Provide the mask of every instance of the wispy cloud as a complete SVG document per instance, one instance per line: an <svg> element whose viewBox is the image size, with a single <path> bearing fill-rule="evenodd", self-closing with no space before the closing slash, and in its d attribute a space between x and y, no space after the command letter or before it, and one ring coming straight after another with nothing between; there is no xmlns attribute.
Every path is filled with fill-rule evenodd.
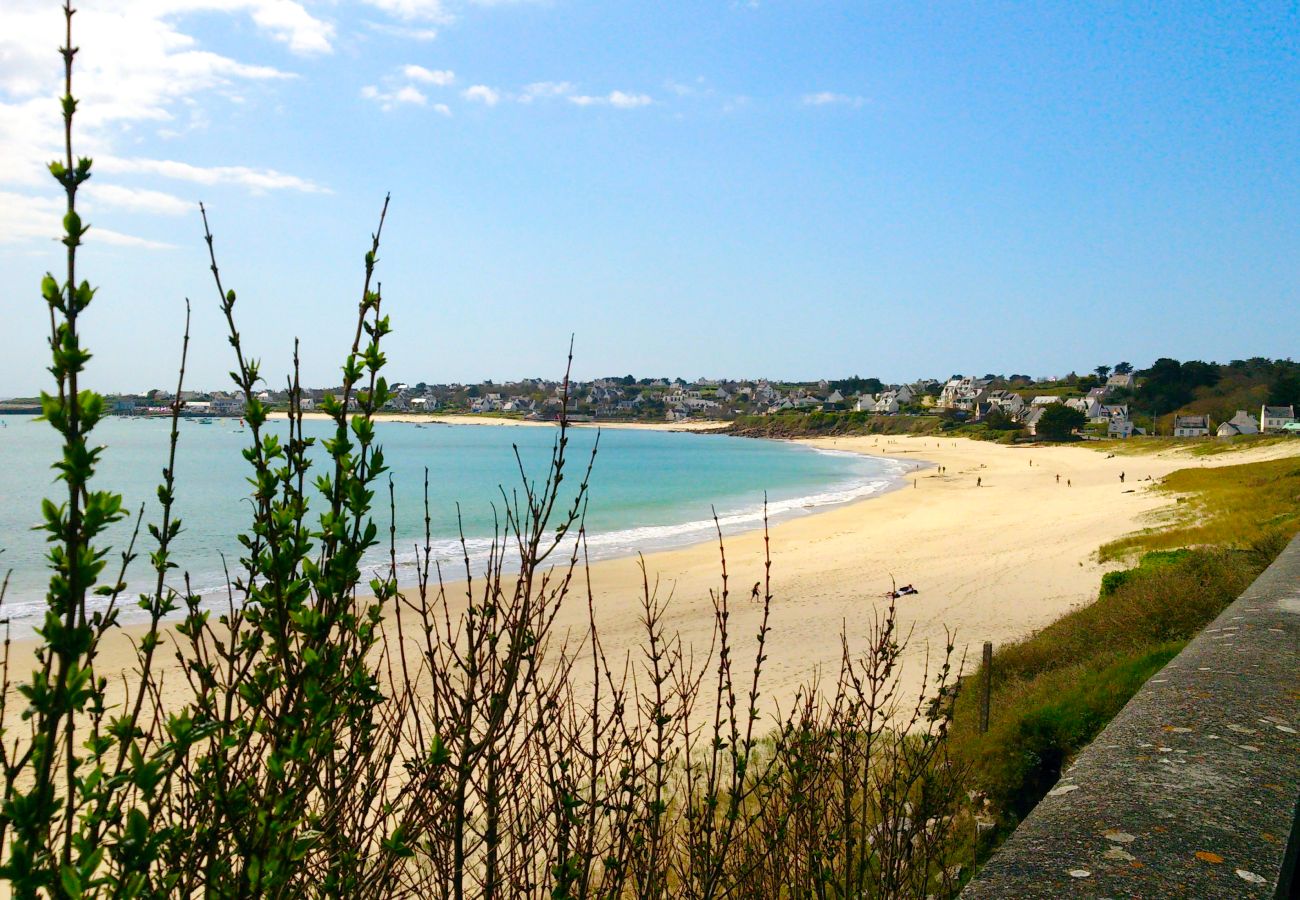
<svg viewBox="0 0 1300 900"><path fill-rule="evenodd" d="M165 192L148 189L133 188L111 183L98 183L92 179L83 189L93 206L103 205L131 211L173 216L193 213L197 207L195 203Z"/></svg>
<svg viewBox="0 0 1300 900"><path fill-rule="evenodd" d="M0 244L45 240L53 242L61 229L61 221L64 211L64 203L61 198L33 196L0 190ZM91 226L85 240L88 245L99 243L145 249L173 249L174 245L130 235L98 226L93 218L86 217Z"/></svg>
<svg viewBox="0 0 1300 900"><path fill-rule="evenodd" d="M408 64L399 68L395 73L385 77L384 86L368 85L361 88L361 96L378 104L386 112L402 106L426 106L429 98L417 85L431 85L437 87L447 87L455 82L455 74L450 70L432 70L416 64ZM451 113L446 104L440 103L434 106L435 111L445 114Z"/></svg>
<svg viewBox="0 0 1300 900"><path fill-rule="evenodd" d="M401 71L404 76L412 81L439 86L449 86L455 82L455 73L450 70L430 70L419 65L410 64L403 67Z"/></svg>
<svg viewBox="0 0 1300 900"><path fill-rule="evenodd" d="M482 103L487 106L494 106L498 104L501 98L500 92L486 85L479 84L471 86L462 92L462 96L469 101Z"/></svg>
<svg viewBox="0 0 1300 900"><path fill-rule="evenodd" d="M820 92L805 94L802 99L803 104L809 106L823 106L838 105L854 107L860 107L866 102L864 97L824 91Z"/></svg>
<svg viewBox="0 0 1300 900"><path fill-rule="evenodd" d="M518 101L522 103L530 103L534 100L561 97L572 94L576 90L575 85L569 82L556 82L544 81L532 83L526 86L518 97Z"/></svg>
<svg viewBox="0 0 1300 900"><path fill-rule="evenodd" d="M427 103L427 97L417 88L412 85L406 85L387 91L383 90L373 85L367 85L362 88L360 93L363 98L377 102L384 111L389 111L403 105L415 105L422 106Z"/></svg>
<svg viewBox="0 0 1300 900"><path fill-rule="evenodd" d="M422 42L434 41L438 35L437 29L431 28L366 21L365 26L374 32L388 36Z"/></svg>
<svg viewBox="0 0 1300 900"><path fill-rule="evenodd" d="M76 25L84 43L78 57L78 152L94 157L101 177L116 163L119 171L167 177L149 168L155 161L133 161L122 150L150 137L175 137L207 123L210 101L242 102L253 85L266 85L296 77L290 71L205 50L192 30L181 25L182 14L209 13L248 20L257 34L301 56L329 54L333 49L334 25L295 0L100 0L79 10ZM53 100L63 90L55 50L62 42L62 19L45 0L5 0L0 47L0 189L43 192L50 185L44 164L63 144L57 101ZM88 198L105 211L105 224L111 223L114 209L174 215L179 207L151 186L105 185L98 179L87 186ZM40 195L28 196L25 203L14 202L15 192L5 205L5 241L51 234L40 214ZM265 189L268 170L218 167L217 183L239 184L256 190ZM157 242L137 239L98 227L99 239L134 246L160 246Z"/></svg>
<svg viewBox="0 0 1300 900"><path fill-rule="evenodd" d="M629 93L618 90L614 90L605 95L597 96L576 94L568 97L569 101L580 106L589 106L606 105L621 109L631 109L651 105L655 101L649 95L640 93Z"/></svg>
<svg viewBox="0 0 1300 900"><path fill-rule="evenodd" d="M206 0L211 8L228 11L233 8L245 8L255 24L275 39L287 44L293 52L304 54L327 53L331 51L335 30L332 24L311 15L304 6L292 0ZM196 5L204 6L204 0L190 0Z"/></svg>
<svg viewBox="0 0 1300 900"><path fill-rule="evenodd" d="M444 24L450 23L454 18L442 0L363 0L369 5L404 21L423 21Z"/></svg>
<svg viewBox="0 0 1300 900"><path fill-rule="evenodd" d="M96 168L101 172L115 174L145 174L204 185L235 185L257 192L277 190L289 190L307 193L331 193L328 189L306 179L271 169L260 169L241 166L223 166L201 167L178 161L107 156L96 160Z"/></svg>

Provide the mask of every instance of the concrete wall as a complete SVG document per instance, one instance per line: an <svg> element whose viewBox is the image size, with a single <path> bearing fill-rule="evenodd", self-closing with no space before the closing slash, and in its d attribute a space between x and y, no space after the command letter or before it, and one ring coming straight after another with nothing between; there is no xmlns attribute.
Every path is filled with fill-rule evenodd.
<svg viewBox="0 0 1300 900"><path fill-rule="evenodd" d="M1273 898L1294 896L1300 767L1300 541L1298 536L1254 584L1143 687L1087 748L961 895L965 898Z"/></svg>

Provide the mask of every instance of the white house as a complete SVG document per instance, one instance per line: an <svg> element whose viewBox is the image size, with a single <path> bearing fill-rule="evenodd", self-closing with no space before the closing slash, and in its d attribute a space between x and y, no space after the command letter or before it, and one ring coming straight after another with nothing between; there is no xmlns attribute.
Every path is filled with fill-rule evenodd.
<svg viewBox="0 0 1300 900"><path fill-rule="evenodd" d="M1038 423L1041 418L1046 407L1044 406L1032 406L1024 413L1022 422L1026 430L1029 435L1036 436Z"/></svg>
<svg viewBox="0 0 1300 900"><path fill-rule="evenodd" d="M1030 405L1033 407L1044 407L1053 404L1063 402L1059 396L1041 395L1033 398Z"/></svg>
<svg viewBox="0 0 1300 900"><path fill-rule="evenodd" d="M1095 398L1090 397L1072 398L1065 401L1065 405L1082 413L1093 423L1103 423L1109 420L1103 412L1102 404Z"/></svg>
<svg viewBox="0 0 1300 900"><path fill-rule="evenodd" d="M1173 433L1174 437L1201 437L1208 436L1210 432L1210 422L1208 416L1202 415L1181 415L1175 417Z"/></svg>
<svg viewBox="0 0 1300 900"><path fill-rule="evenodd" d="M1279 432L1285 430L1287 425L1296 422L1294 407L1290 406L1270 406L1264 405L1261 409L1259 424L1260 433Z"/></svg>
<svg viewBox="0 0 1300 900"><path fill-rule="evenodd" d="M1238 410L1232 418L1222 423L1218 428L1216 433L1218 437L1229 437L1247 434L1258 434L1257 421L1244 410Z"/></svg>
<svg viewBox="0 0 1300 900"><path fill-rule="evenodd" d="M944 386L940 394L938 405L943 408L971 410L979 400L983 399L984 392L990 382L988 380L969 377L960 377L949 380Z"/></svg>
<svg viewBox="0 0 1300 900"><path fill-rule="evenodd" d="M1026 407L1022 397L1014 392L1006 390L995 390L988 393L986 401L990 406L996 408L1006 415L1012 417L1018 417Z"/></svg>
<svg viewBox="0 0 1300 900"><path fill-rule="evenodd" d="M1109 420L1107 427L1107 434L1109 438L1126 439L1132 436L1135 431L1132 421L1127 418L1120 418L1116 417Z"/></svg>
<svg viewBox="0 0 1300 900"><path fill-rule="evenodd" d="M1131 390L1135 387L1136 381L1134 375L1130 374L1115 374L1110 376L1107 381L1106 387L1113 389L1126 389Z"/></svg>
<svg viewBox="0 0 1300 900"><path fill-rule="evenodd" d="M873 411L879 414L895 414L899 412L900 407L896 397L892 392L887 392L880 395L874 406Z"/></svg>

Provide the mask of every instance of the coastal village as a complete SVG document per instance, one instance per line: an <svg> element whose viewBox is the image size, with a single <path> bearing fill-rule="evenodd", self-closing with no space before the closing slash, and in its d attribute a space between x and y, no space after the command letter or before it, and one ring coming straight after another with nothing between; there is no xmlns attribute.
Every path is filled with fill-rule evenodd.
<svg viewBox="0 0 1300 900"><path fill-rule="evenodd" d="M1221 438L1257 434L1300 434L1294 395L1300 376L1294 363L1259 359L1219 366L1229 380L1238 372L1272 371L1271 379L1248 377L1218 398L1204 386L1171 398L1157 380L1168 375L1170 362L1177 378L1185 368L1202 375L1215 364L1161 360L1149 370L1136 371L1128 363L1097 367L1092 373L1035 379L1022 375L955 376L888 385L875 377L788 383L760 378L750 380L611 377L570 383L566 415L575 422L651 421L677 423L689 420L752 421L757 417L843 416L858 421L935 417L951 425L982 424L1033 439L1047 410L1059 404L1080 414L1079 435L1117 439L1152 434L1181 438ZM430 413L508 417L547 422L559 419L564 403L564 383L536 377L507 383L394 383L384 412L396 414ZM240 393L216 390L183 392L183 415L199 418L242 417L246 401ZM165 389L108 397L111 413L124 416L169 415L175 398ZM258 393L258 399L273 408L288 408L288 392L268 390ZM301 405L308 412L335 389L303 389Z"/></svg>

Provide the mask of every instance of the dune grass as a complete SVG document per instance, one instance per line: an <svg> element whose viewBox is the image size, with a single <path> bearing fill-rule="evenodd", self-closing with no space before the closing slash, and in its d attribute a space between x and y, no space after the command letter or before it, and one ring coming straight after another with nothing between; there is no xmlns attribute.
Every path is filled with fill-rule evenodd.
<svg viewBox="0 0 1300 900"><path fill-rule="evenodd" d="M1124 559L1141 552L1197 546L1249 548L1274 531L1288 538L1300 530L1300 458L1276 460L1209 469L1186 469L1173 472L1156 489L1178 495L1179 505L1165 525L1136 533L1106 544L1098 551L1101 561Z"/></svg>
<svg viewBox="0 0 1300 900"><path fill-rule="evenodd" d="M1091 442L1086 445L1091 449L1123 456L1137 456L1152 455L1168 451L1185 450L1195 456L1213 456L1245 449L1256 448L1294 440L1291 436L1275 434L1257 434L1253 435L1240 435L1228 438L1186 438L1146 435L1138 435L1124 440L1110 439Z"/></svg>

